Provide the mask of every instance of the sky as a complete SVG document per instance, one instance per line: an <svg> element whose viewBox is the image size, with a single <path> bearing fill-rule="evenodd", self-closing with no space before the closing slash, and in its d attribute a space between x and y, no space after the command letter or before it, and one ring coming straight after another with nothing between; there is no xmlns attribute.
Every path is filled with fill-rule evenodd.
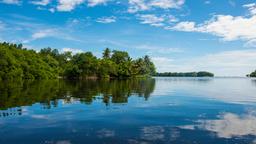
<svg viewBox="0 0 256 144"><path fill-rule="evenodd" d="M244 76L256 69L256 0L0 0L0 42L5 41L15 43L22 43L25 48L39 50L46 47L56 48L61 52L72 51L74 54L89 51L93 52L97 57L101 57L102 51L107 47L111 49L120 50L129 52L131 57L135 59L145 55L149 55L155 64L158 72L177 72L200 71L209 71L215 73L216 76Z"/></svg>

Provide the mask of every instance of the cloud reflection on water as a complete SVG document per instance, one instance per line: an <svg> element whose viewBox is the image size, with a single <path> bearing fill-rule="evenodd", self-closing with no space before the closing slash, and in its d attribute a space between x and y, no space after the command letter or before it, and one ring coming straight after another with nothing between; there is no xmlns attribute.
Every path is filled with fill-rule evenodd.
<svg viewBox="0 0 256 144"><path fill-rule="evenodd" d="M221 138L229 138L246 136L251 135L256 136L256 116L254 113L250 112L250 113L241 116L233 113L225 113L221 115L220 114L220 119L208 120L199 120L198 123L200 124L193 125L189 125L181 126L180 128L184 129L193 130L199 129L200 130L204 130L216 133L217 136Z"/></svg>

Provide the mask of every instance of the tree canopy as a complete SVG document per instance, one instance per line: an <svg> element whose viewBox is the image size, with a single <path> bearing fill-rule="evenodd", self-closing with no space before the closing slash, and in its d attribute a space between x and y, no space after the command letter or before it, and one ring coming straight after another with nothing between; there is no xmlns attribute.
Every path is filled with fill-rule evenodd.
<svg viewBox="0 0 256 144"><path fill-rule="evenodd" d="M55 79L59 77L68 78L85 78L89 77L102 78L124 78L145 75L151 75L155 74L155 67L153 63L148 56L147 56L133 60L126 51L122 51L115 50L111 51L108 47L103 52L102 58L98 58L90 52L79 53L74 55L70 52L60 53L57 49L53 49L49 47L42 49L38 52L24 48L21 44L14 44L3 42L5 43L0 43L0 80L25 79Z"/></svg>
<svg viewBox="0 0 256 144"><path fill-rule="evenodd" d="M172 74L172 72L156 73L155 76L168 77L214 77L214 74L209 72L202 71L200 72L191 72L181 73L173 72Z"/></svg>
<svg viewBox="0 0 256 144"><path fill-rule="evenodd" d="M251 77L256 77L256 69L255 71L248 75L246 76Z"/></svg>

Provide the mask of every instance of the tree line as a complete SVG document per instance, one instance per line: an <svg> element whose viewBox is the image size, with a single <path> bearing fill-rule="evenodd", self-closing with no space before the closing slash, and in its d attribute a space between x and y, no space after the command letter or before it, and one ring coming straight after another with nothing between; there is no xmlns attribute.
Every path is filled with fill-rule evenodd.
<svg viewBox="0 0 256 144"><path fill-rule="evenodd" d="M171 72L157 73L153 76L168 77L214 77L214 74L209 72L203 71L199 72L184 72L186 73L179 72L181 73L173 72L173 73Z"/></svg>
<svg viewBox="0 0 256 144"><path fill-rule="evenodd" d="M247 77L256 77L256 69L255 71L247 75Z"/></svg>
<svg viewBox="0 0 256 144"><path fill-rule="evenodd" d="M70 52L60 53L57 49L47 48L41 49L38 53L34 50L24 48L22 44L15 44L3 42L4 43L0 43L0 80L25 79L55 79L59 77L71 79L76 78L86 78L90 77L99 78L122 78L142 76L150 75L154 75L156 71L154 64L148 56L144 56L144 57L133 60L126 51L121 51L115 50L111 51L108 47L104 50L102 58L98 58L90 52L79 53L74 55Z"/></svg>

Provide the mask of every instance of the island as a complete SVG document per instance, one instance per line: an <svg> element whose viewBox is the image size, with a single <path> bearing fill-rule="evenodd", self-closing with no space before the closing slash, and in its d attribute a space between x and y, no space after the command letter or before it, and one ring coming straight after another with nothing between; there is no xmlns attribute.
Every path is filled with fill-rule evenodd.
<svg viewBox="0 0 256 144"><path fill-rule="evenodd" d="M38 51L31 49L24 48L22 44L15 44L4 42L0 44L0 80L6 80L29 79L56 79L60 78L75 79L91 78L95 79L102 78L120 78L139 77L150 76L156 74L156 69L154 64L151 60L149 56L145 56L141 58L132 59L127 52L123 51L114 50L112 51L108 48L104 49L102 58L98 58L94 56L92 52L85 52L74 54L70 52L64 52L60 53L57 49L48 48L44 48Z"/></svg>
<svg viewBox="0 0 256 144"><path fill-rule="evenodd" d="M169 72L157 73L153 76L162 77L214 77L214 74L209 72L203 71L199 71L201 72Z"/></svg>
<svg viewBox="0 0 256 144"><path fill-rule="evenodd" d="M247 75L247 77L256 77L256 69L255 71Z"/></svg>

